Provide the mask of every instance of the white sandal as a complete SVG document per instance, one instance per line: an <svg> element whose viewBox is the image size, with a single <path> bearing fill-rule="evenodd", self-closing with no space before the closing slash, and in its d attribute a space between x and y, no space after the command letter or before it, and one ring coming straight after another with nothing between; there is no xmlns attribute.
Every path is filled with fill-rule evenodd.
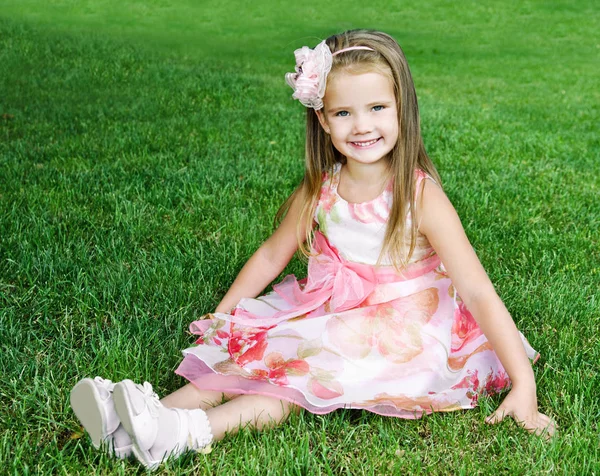
<svg viewBox="0 0 600 476"><path fill-rule="evenodd" d="M86 378L79 381L72 389L70 395L71 406L76 416L90 436L93 445L97 450L103 445L109 454L121 459L129 457L132 452L132 443L126 431L121 425L113 403L113 391L115 384L100 377Z"/></svg>
<svg viewBox="0 0 600 476"><path fill-rule="evenodd" d="M137 459L146 467L153 470L171 456L177 456L188 450L197 450L205 453L210 451L210 444L213 438L209 422L205 412L199 409L193 410L170 409L163 406L154 392L151 385L147 382L142 385L137 385L128 379L116 384L114 391L115 408L123 426L131 438L133 445L133 452ZM165 433L170 433L176 436L169 440L165 437Z"/></svg>

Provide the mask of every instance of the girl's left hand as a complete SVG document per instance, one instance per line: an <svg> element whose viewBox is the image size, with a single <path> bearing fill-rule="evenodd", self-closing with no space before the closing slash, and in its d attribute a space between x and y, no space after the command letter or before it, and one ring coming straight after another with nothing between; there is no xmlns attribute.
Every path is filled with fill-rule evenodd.
<svg viewBox="0 0 600 476"><path fill-rule="evenodd" d="M535 390L520 390L514 387L493 414L486 418L486 423L493 424L499 423L507 416L511 417L522 427L528 431L537 435L549 439L556 433L556 425L554 421L546 415L538 411L536 394Z"/></svg>

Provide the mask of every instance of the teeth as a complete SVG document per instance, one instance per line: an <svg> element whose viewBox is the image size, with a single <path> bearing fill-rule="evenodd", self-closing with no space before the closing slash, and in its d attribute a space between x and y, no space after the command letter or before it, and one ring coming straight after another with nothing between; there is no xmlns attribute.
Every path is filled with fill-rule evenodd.
<svg viewBox="0 0 600 476"><path fill-rule="evenodd" d="M367 147L377 142L378 140L379 139L375 139L370 141L364 142L353 142L353 144L359 147Z"/></svg>

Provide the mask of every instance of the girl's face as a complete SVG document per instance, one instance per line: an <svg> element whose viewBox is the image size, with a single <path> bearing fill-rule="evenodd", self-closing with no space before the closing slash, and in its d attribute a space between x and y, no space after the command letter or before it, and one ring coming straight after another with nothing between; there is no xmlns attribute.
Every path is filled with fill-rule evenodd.
<svg viewBox="0 0 600 476"><path fill-rule="evenodd" d="M316 111L323 128L331 137L334 147L345 156L349 163L373 164L387 159L388 155L398 140L398 114L392 81L385 75L374 71L360 74L339 73L330 80L325 93L323 110Z"/></svg>

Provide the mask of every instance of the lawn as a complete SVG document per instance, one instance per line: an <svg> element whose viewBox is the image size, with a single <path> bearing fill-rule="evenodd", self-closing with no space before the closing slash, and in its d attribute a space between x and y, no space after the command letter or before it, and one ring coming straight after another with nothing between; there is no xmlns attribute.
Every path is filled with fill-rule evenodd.
<svg viewBox="0 0 600 476"><path fill-rule="evenodd" d="M483 398L479 409L404 421L351 410L320 416L304 413L278 428L259 434L247 431L217 444L210 455L190 454L161 468L167 474L476 474L600 474L599 428L600 294L600 120L599 13L593 1L409 2L349 2L336 8L319 3L251 2L103 0L0 0L0 345L4 375L0 382L0 466L6 474L119 474L142 470L136 462L113 461L94 449L68 406L68 390L85 375L151 382L161 396L185 383L173 373L180 360L180 350L193 342L186 325L214 308L244 262L270 233L275 212L302 177L304 113L282 78L293 66L293 50L346 28L373 27L394 35L405 50L418 89L425 143L479 256L520 329L543 356L535 366L540 409L557 420L560 435L549 442L530 436L510 421L491 428L482 422L502 398ZM295 258L286 271L303 276L305 263Z"/></svg>

